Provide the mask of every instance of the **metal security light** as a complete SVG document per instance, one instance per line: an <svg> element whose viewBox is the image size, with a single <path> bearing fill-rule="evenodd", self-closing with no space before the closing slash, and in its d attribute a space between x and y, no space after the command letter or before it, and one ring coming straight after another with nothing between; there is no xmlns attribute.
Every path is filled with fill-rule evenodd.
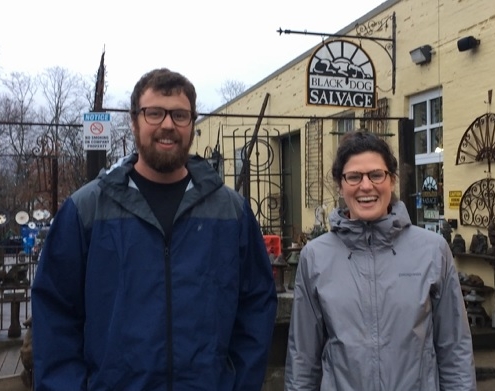
<svg viewBox="0 0 495 391"><path fill-rule="evenodd" d="M410 51L410 55L413 62L417 65L421 65L429 63L431 60L432 51L432 47L429 45L424 45L422 46L417 48Z"/></svg>
<svg viewBox="0 0 495 391"><path fill-rule="evenodd" d="M458 40L457 43L458 51L461 52L476 48L480 45L480 40L472 36L468 36Z"/></svg>

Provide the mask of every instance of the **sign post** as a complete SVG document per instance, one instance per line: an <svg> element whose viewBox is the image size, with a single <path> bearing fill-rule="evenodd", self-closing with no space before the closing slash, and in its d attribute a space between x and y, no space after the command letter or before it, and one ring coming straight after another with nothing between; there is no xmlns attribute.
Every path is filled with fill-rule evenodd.
<svg viewBox="0 0 495 391"><path fill-rule="evenodd" d="M86 153L87 159L87 180L89 181L97 177L100 170L106 166L106 149L92 149L88 148ZM95 95L93 109L93 113L87 113L90 114L103 114L103 103L105 70L104 59L105 52L103 52L101 56L100 63L97 74L95 88ZM99 125L94 124L92 129L90 124L89 126L89 132L96 137L102 134L98 135ZM96 121L99 119L88 116L88 122L101 122L104 127L105 121ZM94 140L103 140L97 138ZM88 146L93 144L89 143ZM104 119L107 117L101 117ZM90 132L93 130L94 133Z"/></svg>

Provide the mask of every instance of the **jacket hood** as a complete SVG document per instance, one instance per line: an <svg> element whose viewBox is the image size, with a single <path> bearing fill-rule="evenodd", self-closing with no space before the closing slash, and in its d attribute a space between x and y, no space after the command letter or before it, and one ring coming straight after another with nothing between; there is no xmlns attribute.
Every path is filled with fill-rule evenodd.
<svg viewBox="0 0 495 391"><path fill-rule="evenodd" d="M193 181L194 187L201 189L202 193L208 193L220 187L223 183L217 172L211 167L205 159L197 155L190 155L186 166ZM108 169L102 169L98 176L103 186L127 185L129 180L129 174L133 168L138 159L138 153L134 153L132 154L121 158Z"/></svg>
<svg viewBox="0 0 495 391"><path fill-rule="evenodd" d="M387 216L375 221L367 221L350 219L347 215L347 210L343 208L335 208L331 213L329 217L331 232L335 233L344 243L350 250L362 250L372 244L376 247L387 247L393 249L393 239L403 230L411 225L411 221L406 208L402 201L396 201L392 206L391 212Z"/></svg>
<svg viewBox="0 0 495 391"><path fill-rule="evenodd" d="M105 194L110 197L130 212L155 225L160 229L158 222L154 216L145 199L141 196L139 191L133 192L128 192L129 187L137 188L129 175L138 159L138 155L135 153L120 159L107 170L101 170L98 177L98 185ZM184 198L177 211L177 216L198 203L210 194L222 187L223 182L218 174L205 159L199 156L190 155L189 159L186 166L191 177L192 178L186 190L187 197Z"/></svg>

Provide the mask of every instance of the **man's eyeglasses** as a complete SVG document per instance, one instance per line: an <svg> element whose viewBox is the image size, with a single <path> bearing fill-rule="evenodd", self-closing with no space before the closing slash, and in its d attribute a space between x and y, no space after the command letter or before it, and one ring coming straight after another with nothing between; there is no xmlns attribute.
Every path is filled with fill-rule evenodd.
<svg viewBox="0 0 495 391"><path fill-rule="evenodd" d="M186 126L190 124L192 119L192 114L190 110L180 109L169 110L159 107L141 107L138 113L142 111L146 122L151 125L160 125L169 113L172 120L175 125L180 126Z"/></svg>
<svg viewBox="0 0 495 391"><path fill-rule="evenodd" d="M349 172L341 175L347 183L352 186L356 186L362 182L364 175L366 175L373 184L380 184L384 182L387 176L392 174L390 172L385 170L378 169L365 173L355 171Z"/></svg>

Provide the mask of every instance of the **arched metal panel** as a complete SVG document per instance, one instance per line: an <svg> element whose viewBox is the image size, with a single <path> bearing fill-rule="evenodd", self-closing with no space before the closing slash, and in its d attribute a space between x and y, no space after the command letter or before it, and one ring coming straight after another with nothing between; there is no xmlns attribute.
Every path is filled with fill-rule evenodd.
<svg viewBox="0 0 495 391"><path fill-rule="evenodd" d="M478 162L486 161L488 165L488 172L490 172L491 162L495 160L495 114L491 113L487 113L475 119L464 133L458 148L456 160L456 165Z"/></svg>
<svg viewBox="0 0 495 391"><path fill-rule="evenodd" d="M469 225L479 227L487 228L494 215L495 191L495 180L490 178L486 178L473 183L465 192L461 199L460 206L460 221L461 225Z"/></svg>

